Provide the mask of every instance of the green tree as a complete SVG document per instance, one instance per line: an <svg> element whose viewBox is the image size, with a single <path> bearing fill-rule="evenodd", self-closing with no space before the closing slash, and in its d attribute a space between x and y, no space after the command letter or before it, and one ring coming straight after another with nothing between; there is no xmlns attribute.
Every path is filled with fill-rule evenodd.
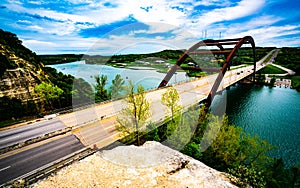
<svg viewBox="0 0 300 188"><path fill-rule="evenodd" d="M204 153L207 158L207 160L214 159L214 163L218 160L218 164L217 168L224 169L229 166L237 166L242 165L260 167L264 167L269 164L273 160L267 156L267 152L274 149L267 141L260 139L257 135L251 136L243 131L242 128L231 125L228 124L228 117L220 118L211 115L212 121L211 119L212 124L208 129L203 139L209 138L211 135L215 135L217 131L216 127L220 126L218 133L216 137L213 141L210 146Z"/></svg>
<svg viewBox="0 0 300 188"><path fill-rule="evenodd" d="M49 77L48 77L51 82L52 83L62 89L65 92L60 96L60 100L62 107L68 107L72 105L72 97L73 91L72 93L73 87L76 88L76 80L73 76L69 75L66 75L61 72L57 72L57 70L53 68L49 67L43 67L44 71L46 72Z"/></svg>
<svg viewBox="0 0 300 188"><path fill-rule="evenodd" d="M94 99L95 94L93 89L91 85L87 82L84 79L80 78L79 79L75 78L73 83L72 96L72 103L73 107L84 105L91 104L95 102Z"/></svg>
<svg viewBox="0 0 300 188"><path fill-rule="evenodd" d="M158 134L158 130L157 125L153 124L155 123L150 122L146 127L146 131L142 134L144 134L143 139L147 141L155 141L160 142L161 140Z"/></svg>
<svg viewBox="0 0 300 188"><path fill-rule="evenodd" d="M185 113L181 114L176 114L173 121L169 121L163 125L158 128L158 134L161 140L164 140L164 144L174 149L178 150L182 150L191 140L198 124L198 109L191 107Z"/></svg>
<svg viewBox="0 0 300 188"><path fill-rule="evenodd" d="M24 113L25 111L21 100L16 98L10 98L6 96L2 97L0 97L0 117L0 121L8 120L21 117Z"/></svg>
<svg viewBox="0 0 300 188"><path fill-rule="evenodd" d="M112 79L112 86L110 88L110 93L111 99L119 98L122 97L122 91L124 90L124 86L125 82L122 78L120 74L117 74L114 79L113 81Z"/></svg>
<svg viewBox="0 0 300 188"><path fill-rule="evenodd" d="M193 140L192 142L190 142L186 145L184 147L182 151L181 152L194 158L199 160L200 159L202 154L201 155L199 144L194 142Z"/></svg>
<svg viewBox="0 0 300 188"><path fill-rule="evenodd" d="M271 78L270 82L270 86L273 87L276 81L276 79L275 78Z"/></svg>
<svg viewBox="0 0 300 188"><path fill-rule="evenodd" d="M100 75L102 76L96 75L98 76L95 76L96 83L95 88L96 91L95 96L95 102L101 102L105 101L109 99L108 90L105 88L107 83L107 76L105 75Z"/></svg>
<svg viewBox="0 0 300 188"><path fill-rule="evenodd" d="M179 111L182 107L182 106L178 104L179 100L179 95L177 91L174 87L169 87L166 92L162 94L162 96L161 100L164 105L168 107L171 114L172 121L174 121L174 117L175 113Z"/></svg>
<svg viewBox="0 0 300 188"><path fill-rule="evenodd" d="M50 110L53 108L53 102L55 102L55 100L59 100L59 97L63 94L63 90L58 87L59 86L54 86L53 84L42 82L42 83L36 86L34 90L34 91L36 95L42 102L42 109L45 109L45 105L47 105L47 109Z"/></svg>
<svg viewBox="0 0 300 188"><path fill-rule="evenodd" d="M239 165L236 167L228 169L228 173L230 173L229 178L233 183L240 187L250 187L247 185L250 185L255 188L267 187L266 177L264 177L264 173L263 172L258 170L258 169L251 166L241 165Z"/></svg>
<svg viewBox="0 0 300 188"><path fill-rule="evenodd" d="M132 82L130 81L128 86L126 89L127 96L126 100L128 104L128 106L122 110L121 114L117 117L117 120L118 124L116 128L123 136L128 135L135 135L135 137L137 141L137 145L140 145L140 133L145 126L147 122L146 122L151 115L150 108L150 104L146 99L144 90L143 86L139 85L137 88L137 93L134 92L134 86Z"/></svg>
<svg viewBox="0 0 300 188"><path fill-rule="evenodd" d="M265 82L265 74L263 74L259 73L257 77L257 82L261 84L264 84Z"/></svg>
<svg viewBox="0 0 300 188"><path fill-rule="evenodd" d="M201 144L207 140L209 145L209 146L203 153L202 151L201 161L212 167L222 171L226 171L238 178L237 185L242 185L243 187L245 182L255 187L266 187L268 176L267 169L274 160L266 155L266 154L274 148L267 141L260 139L257 135L251 136L243 131L242 128L231 125L228 124L228 118L226 117L220 118L209 114L209 124L200 128L204 130L204 135L201 141ZM213 138L214 138L212 142L208 142Z"/></svg>

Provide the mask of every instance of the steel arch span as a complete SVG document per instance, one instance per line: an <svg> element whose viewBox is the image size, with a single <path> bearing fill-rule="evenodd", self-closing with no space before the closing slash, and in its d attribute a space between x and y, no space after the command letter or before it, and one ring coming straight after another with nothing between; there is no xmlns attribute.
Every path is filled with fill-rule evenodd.
<svg viewBox="0 0 300 188"><path fill-rule="evenodd" d="M242 38L226 39L215 40L209 39L201 41L195 44L183 53L181 57L177 61L175 65L170 69L164 78L159 85L158 88L165 87L168 83L177 70L181 68L182 63L191 55L202 55L207 54L220 55L224 55L225 59L226 59L221 69L217 69L219 72L216 81L215 81L207 98L206 103L209 108L220 84L227 70L229 70L232 63L233 58L237 55L238 50L242 47L243 44L251 44L253 54L253 58L254 68L253 73L255 76L256 66L256 59L255 44L254 39L250 36L246 36ZM217 47L218 50L204 50L206 51L197 50L201 47ZM205 68L197 67L187 67L183 69L190 70L205 70ZM233 45L235 46L232 49L227 47Z"/></svg>

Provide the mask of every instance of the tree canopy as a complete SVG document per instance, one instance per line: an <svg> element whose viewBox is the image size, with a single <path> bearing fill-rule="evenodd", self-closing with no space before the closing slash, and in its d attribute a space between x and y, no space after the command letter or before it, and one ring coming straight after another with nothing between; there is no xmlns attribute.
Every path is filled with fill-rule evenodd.
<svg viewBox="0 0 300 188"><path fill-rule="evenodd" d="M137 141L137 145L140 145L140 132L142 132L142 129L145 128L148 119L151 115L150 108L150 104L146 99L143 86L139 85L137 88L137 92L135 94L134 89L135 91L134 86L132 82L130 80L129 84L126 89L127 98L126 99L127 105L128 106L123 109L121 113L117 118L117 120L118 124L116 128L120 131L122 135L126 135L135 134L135 137Z"/></svg>
<svg viewBox="0 0 300 188"><path fill-rule="evenodd" d="M102 76L96 75L98 76L95 76L96 83L95 88L95 102L101 102L105 101L109 99L108 90L106 88L107 80L107 76L105 75L100 75Z"/></svg>
<svg viewBox="0 0 300 188"><path fill-rule="evenodd" d="M42 82L42 83L36 86L34 90L35 93L38 98L42 101L44 102L42 103L48 105L45 107L49 110L51 110L53 107L53 103L54 101L59 99L59 97L63 94L63 90L57 86L53 85L54 84L48 83Z"/></svg>
<svg viewBox="0 0 300 188"><path fill-rule="evenodd" d="M114 79L113 81L112 79L112 85L109 90L110 95L109 95L111 99L114 99L122 97L125 94L121 92L125 91L124 90L124 86L125 82L121 76L120 74L117 74Z"/></svg>
<svg viewBox="0 0 300 188"><path fill-rule="evenodd" d="M168 111L170 111L172 120L173 122L174 118L175 113L179 113L177 112L183 107L177 103L179 103L179 94L175 88L173 87L169 87L166 92L162 94L162 96L161 100L164 105L168 107Z"/></svg>

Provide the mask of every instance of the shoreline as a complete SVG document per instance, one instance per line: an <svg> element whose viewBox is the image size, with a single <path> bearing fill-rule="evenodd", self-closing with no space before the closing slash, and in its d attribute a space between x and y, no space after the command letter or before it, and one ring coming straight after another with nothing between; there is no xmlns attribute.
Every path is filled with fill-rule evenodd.
<svg viewBox="0 0 300 188"><path fill-rule="evenodd" d="M134 66L130 66L128 67L124 67L125 69L138 70L158 70L158 69L150 67L142 67Z"/></svg>

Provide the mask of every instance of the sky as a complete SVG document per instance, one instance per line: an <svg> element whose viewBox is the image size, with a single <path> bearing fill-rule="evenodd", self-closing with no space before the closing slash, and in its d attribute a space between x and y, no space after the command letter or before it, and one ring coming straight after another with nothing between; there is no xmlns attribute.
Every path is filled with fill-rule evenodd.
<svg viewBox="0 0 300 188"><path fill-rule="evenodd" d="M64 54L68 53L83 54L114 55L132 53L147 53L159 51L165 49L187 49L201 39L239 38L250 35L254 38L256 46L295 47L300 47L300 0L294 0L122 0L118 1L104 0L95 1L89 0L62 0L58 1L48 0L0 0L0 28L16 34L22 40L24 45L38 54Z"/></svg>

